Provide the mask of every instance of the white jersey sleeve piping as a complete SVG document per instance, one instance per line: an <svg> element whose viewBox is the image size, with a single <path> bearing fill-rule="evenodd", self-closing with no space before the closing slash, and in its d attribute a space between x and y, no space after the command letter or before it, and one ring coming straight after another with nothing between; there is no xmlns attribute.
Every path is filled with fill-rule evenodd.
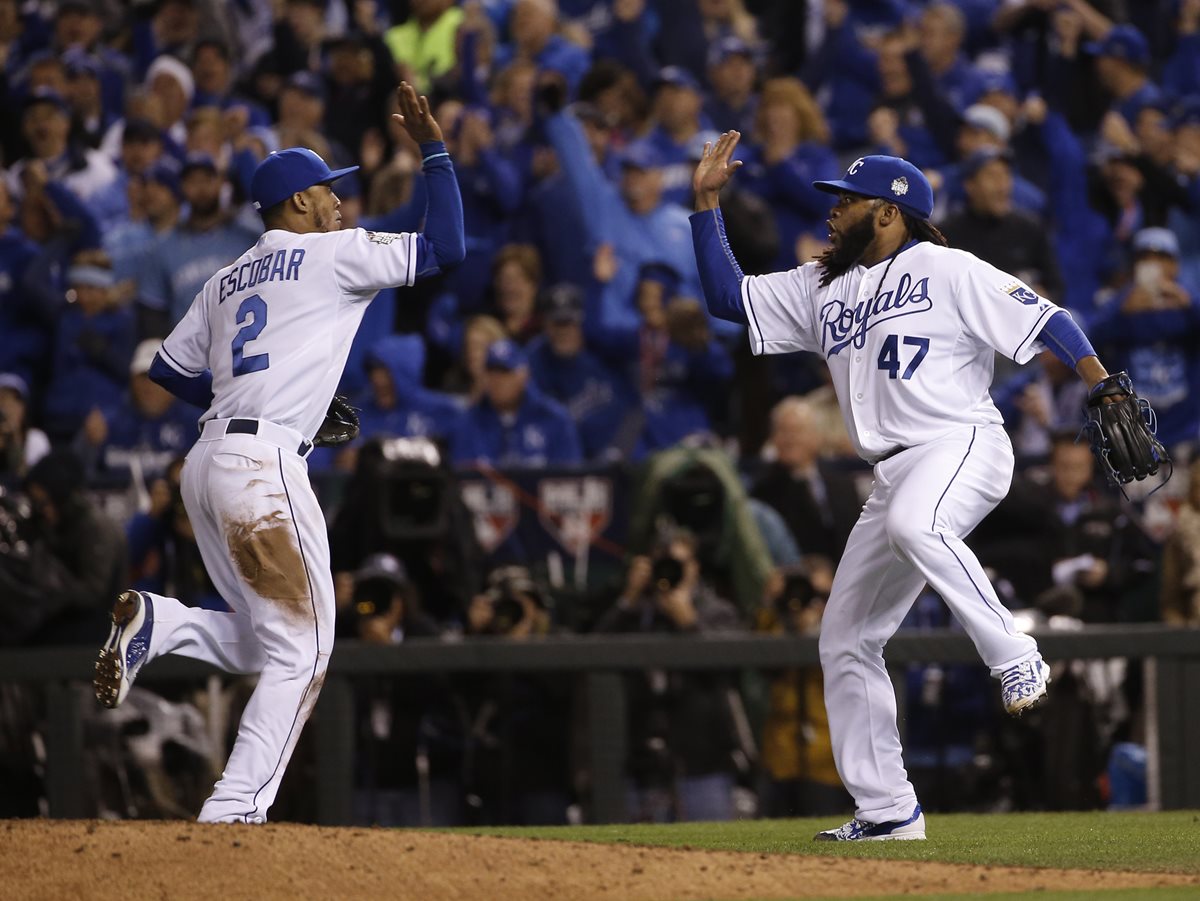
<svg viewBox="0 0 1200 901"><path fill-rule="evenodd" d="M1038 351L1035 346L1038 342L1038 337L1047 320L1062 308L1052 304L1039 316L1035 324L1027 335L1013 352L1012 359L1019 364L1024 364L1030 361Z"/></svg>

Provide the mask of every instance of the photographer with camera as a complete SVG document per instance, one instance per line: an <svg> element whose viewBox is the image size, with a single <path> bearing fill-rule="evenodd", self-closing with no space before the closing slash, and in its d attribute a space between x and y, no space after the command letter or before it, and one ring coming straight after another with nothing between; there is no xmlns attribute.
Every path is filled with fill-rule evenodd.
<svg viewBox="0 0 1200 901"><path fill-rule="evenodd" d="M450 826L462 823L462 742L464 707L444 674L411 674L364 677L356 682L357 730L359 735L354 806L355 823L385 826ZM398 645L411 638L438 638L442 633L437 624L422 611L416 591L402 562L391 554L381 553L370 555L353 575L352 601L339 615L338 634L373 644Z"/></svg>
<svg viewBox="0 0 1200 901"><path fill-rule="evenodd" d="M819 665L773 672L767 690L767 708L761 734L762 783L759 792L761 816L784 817L830 815L843 811L852 801L837 774L824 699L822 674ZM824 555L810 555L801 563L776 568L768 579L763 604L756 617L756 631L778 634L818 635L833 576L833 566Z"/></svg>
<svg viewBox="0 0 1200 901"><path fill-rule="evenodd" d="M740 705L731 676L724 673L672 673L654 670L631 675L627 680L630 748L628 767L630 818L634 821L728 820L733 816L732 792L738 767L734 764L738 746L733 705ZM702 577L695 536L689 532L670 526L661 528L652 555L632 558L621 597L597 623L594 631L605 633L702 634L739 628L738 611Z"/></svg>
<svg viewBox="0 0 1200 901"><path fill-rule="evenodd" d="M120 589L125 573L125 542L120 530L84 493L84 467L70 451L59 450L50 452L30 470L24 487L30 504L6 503L0 529L0 632L3 642L18 645L91 644L107 624L108 600Z"/></svg>
<svg viewBox="0 0 1200 901"><path fill-rule="evenodd" d="M499 677L489 673L466 677L460 682L470 700L471 722L466 771L472 822L532 825L566 825L571 786L570 739L572 680L556 673L506 673ZM473 598L467 613L467 634L504 640L533 641L554 631L546 594L524 566L510 565L494 569L488 576L486 590Z"/></svg>
<svg viewBox="0 0 1200 901"><path fill-rule="evenodd" d="M405 566L409 580L416 586L424 611L441 624L461 622L474 595L479 591L483 569L482 556L472 517L462 499L458 483L435 444L427 438L376 438L370 439L358 450L354 472L347 483L330 529L331 556L340 609L348 599L345 587L368 554L382 552L394 554Z"/></svg>

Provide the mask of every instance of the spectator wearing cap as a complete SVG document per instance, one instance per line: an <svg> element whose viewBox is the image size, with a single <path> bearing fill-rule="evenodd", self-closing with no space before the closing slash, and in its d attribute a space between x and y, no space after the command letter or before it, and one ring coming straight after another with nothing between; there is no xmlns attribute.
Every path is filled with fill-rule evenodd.
<svg viewBox="0 0 1200 901"><path fill-rule="evenodd" d="M234 88L235 69L230 46L224 41L215 37L207 37L197 41L191 59L191 70L195 88L192 100L193 107L212 106L227 112L241 107L247 125L251 127L262 127L271 125L271 117L267 110L258 103L244 96Z"/></svg>
<svg viewBox="0 0 1200 901"><path fill-rule="evenodd" d="M181 60L169 55L163 55L156 58L149 66L143 84L157 111L157 124L176 145L181 147L186 144L185 114L191 105L195 90L195 84L191 71Z"/></svg>
<svg viewBox="0 0 1200 901"><path fill-rule="evenodd" d="M1112 100L1111 109L1119 114L1128 122L1135 121L1139 110L1147 104L1163 102L1161 89L1149 78L1150 50L1145 37L1132 25L1117 25L1097 41L1086 43L1083 49L1094 57L1094 70L1097 78Z"/></svg>
<svg viewBox="0 0 1200 901"><path fill-rule="evenodd" d="M576 426L562 407L542 394L530 381L527 355L516 342L506 339L493 343L487 351L483 384L484 396L468 407L451 442L453 462L458 466L487 465L503 468L565 466L578 464L582 459Z"/></svg>
<svg viewBox="0 0 1200 901"><path fill-rule="evenodd" d="M101 0L60 0L54 13L52 48L67 61L68 75L72 62L66 60L72 56L86 59L90 77L94 77L98 83L101 106L108 116L116 116L122 108L130 76L129 59L103 41L104 24Z"/></svg>
<svg viewBox="0 0 1200 901"><path fill-rule="evenodd" d="M1050 235L1037 217L1017 207L1014 196L1014 176L1011 157L1007 151L987 148L978 150L960 164L961 189L965 192L965 204L961 210L944 221L940 227L953 247L970 252L1003 271L1014 274L1044 296L1056 299L1061 296L1062 282Z"/></svg>
<svg viewBox="0 0 1200 901"><path fill-rule="evenodd" d="M358 737L353 808L354 823L384 827L461 825L464 793L461 778L463 763L461 728L458 721L462 703L445 674L416 674L402 680L384 678L364 680L357 688L355 700ZM417 589L402 561L390 553L376 553L367 557L353 574L348 606L338 613L338 636L378 645L396 646L412 638L438 638L442 632L437 623L423 611Z"/></svg>
<svg viewBox="0 0 1200 901"><path fill-rule="evenodd" d="M699 80L704 79L711 46L724 37L732 35L752 44L759 40L757 21L747 10L744 0L660 0L655 4L661 21L666 25L656 37L655 46L658 58L664 66L681 66Z"/></svg>
<svg viewBox="0 0 1200 901"><path fill-rule="evenodd" d="M238 257L257 241L258 233L232 220L222 206L221 194L224 180L215 161L207 154L190 154L183 165L180 177L183 194L189 213L177 226L157 239L152 253L147 254L140 280L143 301L151 309L165 313L172 327L181 319L207 279L216 271Z"/></svg>
<svg viewBox="0 0 1200 901"><path fill-rule="evenodd" d="M357 156L367 156L362 151L365 136L373 131L376 137L382 134L388 121L382 114L394 97L394 69L390 52L378 34L352 31L326 42L324 67L327 91L324 125L330 139L351 151Z"/></svg>
<svg viewBox="0 0 1200 901"><path fill-rule="evenodd" d="M688 213L683 206L662 201L661 159L653 146L641 140L628 145L619 157L621 176L617 186L608 181L594 156L578 119L569 110L549 116L544 128L572 191L572 209L577 210L586 235L586 247L593 255L603 244L613 247L617 264L602 291L601 311L594 325L636 330L641 322L634 305L638 269L651 260L663 261L682 275L684 295L695 297L701 296L694 252L690 251L683 229L688 223Z"/></svg>
<svg viewBox="0 0 1200 901"><path fill-rule="evenodd" d="M966 18L959 6L947 0L935 0L924 7L917 22L919 53L933 77L936 87L955 109L962 110L974 102L982 91L980 74L967 60L962 52L966 34Z"/></svg>
<svg viewBox="0 0 1200 901"><path fill-rule="evenodd" d="M109 261L101 251L78 254L66 274L68 304L61 314L54 338L52 375L43 401L43 421L49 435L55 440L73 437L90 411L111 409L119 405L126 386L135 337L134 319L130 310L116 304L116 280Z"/></svg>
<svg viewBox="0 0 1200 901"><path fill-rule="evenodd" d="M1132 241L1133 256L1131 282L1092 319L1088 332L1094 342L1107 347L1114 366L1127 370L1138 387L1138 393L1152 404L1157 415L1159 439L1169 448L1185 442L1192 446L1200 437L1200 301L1179 282L1179 245L1175 234L1166 228L1152 227L1137 231Z"/></svg>
<svg viewBox="0 0 1200 901"><path fill-rule="evenodd" d="M682 294L679 272L662 261L648 261L639 267L634 299L640 322L634 327L611 326L592 313L597 304L593 298L585 326L590 346L637 391L643 419L640 429L622 424L621 448L626 455L642 450L650 452L670 447L690 437L709 436L713 433L712 417L727 394L733 374L733 359L713 334L709 318L699 301ZM603 262L611 253L601 253L596 265L597 277L602 280L613 261Z"/></svg>
<svg viewBox="0 0 1200 901"><path fill-rule="evenodd" d="M51 450L49 440L43 431L32 426L30 420L30 400L28 384L19 374L3 371L0 375L0 486L14 489L30 467L35 464Z"/></svg>
<svg viewBox="0 0 1200 901"><path fill-rule="evenodd" d="M354 162L348 149L326 137L324 128L327 105L327 84L323 76L306 71L297 71L287 79L278 97L278 118L275 129L281 146L305 146L313 149L336 168L350 167ZM353 227L356 223L360 188L356 174L352 173L339 187L339 197L346 208L343 212L344 227ZM350 200L354 200L355 211L350 209Z"/></svg>
<svg viewBox="0 0 1200 901"><path fill-rule="evenodd" d="M547 282L553 284L569 282L581 287L587 282L586 275L590 272L592 255L589 251L583 210L578 208L570 180L561 168L557 168L530 187L527 201L528 217L523 224L525 232L536 245L540 253ZM593 159L603 175L615 183L621 177L618 156L612 145L615 122L596 105L581 101L571 106Z"/></svg>
<svg viewBox="0 0 1200 901"><path fill-rule="evenodd" d="M585 312L582 290L572 284L560 283L547 289L542 317L543 331L528 347L530 372L534 382L548 396L563 405L578 429L583 456L587 461L605 461L637 456L638 428L634 420L640 421L637 398L627 383L597 355L586 347L584 324ZM627 423L634 424L633 434L622 434L622 426Z"/></svg>
<svg viewBox="0 0 1200 901"><path fill-rule="evenodd" d="M790 269L796 265L795 246L800 235L821 228L828 214L828 200L811 185L817 180L835 177L840 167L829 146L829 129L818 105L800 81L791 77L768 80L761 92L752 140L747 148L741 181L744 188L762 198L770 206L779 236L779 255L772 265L772 269Z"/></svg>
<svg viewBox="0 0 1200 901"><path fill-rule="evenodd" d="M179 400L149 378L148 372L162 342L158 339L147 339L137 344L128 368L128 391L115 406L107 408L94 408L89 412L75 441L75 450L87 467L89 482L110 486L133 484L148 488L153 480L163 476L172 460L185 456L197 437L198 410Z"/></svg>
<svg viewBox="0 0 1200 901"><path fill-rule="evenodd" d="M1168 224L1180 240L1182 281L1194 292L1200 292L1200 219L1193 211L1200 207L1200 199L1196 195L1200 174L1200 95L1180 102L1173 111L1171 122L1173 133L1173 169L1188 181L1190 188L1188 196L1190 209L1174 205L1168 213Z"/></svg>
<svg viewBox="0 0 1200 901"><path fill-rule="evenodd" d="M666 67L660 71L655 82L653 109L654 128L643 139L657 151L661 166L662 198L665 202L683 204L689 199L694 168L689 159L690 144L707 125L703 112L703 93L699 82L686 70L680 67Z"/></svg>
<svg viewBox="0 0 1200 901"><path fill-rule="evenodd" d="M1163 89L1171 96L1178 98L1200 95L1200 4L1194 0L1183 0L1177 4L1177 14L1174 49L1163 67L1161 77Z"/></svg>
<svg viewBox="0 0 1200 901"><path fill-rule="evenodd" d="M509 19L509 30L512 40L511 47L498 48L495 64L497 68L503 68L512 59L525 59L535 64L541 73L556 73L564 79L571 96L575 95L580 82L590 63L588 52L558 34L558 0L515 0Z"/></svg>
<svg viewBox="0 0 1200 901"><path fill-rule="evenodd" d="M456 36L464 17L463 10L452 0L418 0L410 5L410 17L399 25L395 25L384 33L383 39L398 65L403 66L418 93L427 94L432 90L434 82L451 72L456 64Z"/></svg>
<svg viewBox="0 0 1200 901"><path fill-rule="evenodd" d="M141 291L138 281L144 268L145 248L169 233L178 225L183 203L183 194L178 166L172 158L164 157L153 164L142 173L127 180L127 190L130 200L128 217L103 233L103 245L112 260L120 297L124 300L139 298ZM139 331L145 333L145 328L139 326Z"/></svg>
<svg viewBox="0 0 1200 901"><path fill-rule="evenodd" d="M32 160L44 166L48 180L59 182L90 206L93 199L101 194L117 178L117 169L110 159L101 152L73 143L70 138L71 124L70 110L63 96L47 89L39 89L26 97L22 119L22 132L31 151L8 170L9 189L17 198L24 195L24 172Z"/></svg>
<svg viewBox="0 0 1200 901"><path fill-rule="evenodd" d="M31 296L22 289L30 265L38 255L39 249L16 224L17 210L7 184L0 179L0 371L18 376L28 383L42 370L49 342L50 326L31 303Z"/></svg>
<svg viewBox="0 0 1200 901"><path fill-rule="evenodd" d="M755 50L751 45L733 34L720 39L709 48L707 75L711 93L704 106L704 111L714 129L720 132L737 130L745 134L752 133L759 98L755 90L758 72Z"/></svg>
<svg viewBox="0 0 1200 901"><path fill-rule="evenodd" d="M903 63L906 46L901 46L896 27L903 23L898 4L871 4L862 8L845 2L824 3L821 25L824 35L804 67L804 80L814 93L829 97L823 105L830 122L834 147L839 150L856 151L865 145L869 137L867 125L870 114L881 100L911 91L910 76ZM885 30L877 52L866 47L857 34L860 27L874 31ZM903 83L887 91L889 78ZM911 159L911 152L903 154Z"/></svg>
<svg viewBox="0 0 1200 901"><path fill-rule="evenodd" d="M450 395L424 387L426 352L424 340L420 335L406 334L381 337L371 345L365 362L369 386L359 414L362 438L379 437L427 438L445 447L454 433L462 413L462 405ZM352 459L343 462L349 469Z"/></svg>
<svg viewBox="0 0 1200 901"><path fill-rule="evenodd" d="M98 148L106 131L119 116L117 108L110 109L105 107L100 78L101 72L99 60L80 48L73 48L64 54L63 59L67 76L64 95L73 117L73 137L82 146Z"/></svg>
<svg viewBox="0 0 1200 901"><path fill-rule="evenodd" d="M1086 316L1094 309L1097 291L1116 274L1126 256L1125 245L1144 222L1140 198L1144 179L1133 158L1117 148L1103 146L1095 156L1095 168L1090 170L1082 141L1072 130L1062 114L1049 108L1043 99L1035 97L1025 101L1026 119L1039 137L1051 166L1049 198L1056 250L1064 276L1064 292L1060 303Z"/></svg>
<svg viewBox="0 0 1200 901"><path fill-rule="evenodd" d="M955 161L935 170L941 178L939 201L941 208L952 213L957 211L964 202L963 182L967 175L967 161L973 158L981 159L988 155L1004 155L1008 161L1011 179L1011 199L1013 207L1039 217L1045 214L1046 195L1017 170L1014 157L1010 148L1011 126L1004 114L994 106L978 103L967 108L963 113L956 140Z"/></svg>
<svg viewBox="0 0 1200 901"><path fill-rule="evenodd" d="M459 311L466 314L477 312L484 306L491 262L495 252L507 242L512 218L522 202L522 181L516 166L496 148L490 112L486 107L468 107L456 100L448 100L437 106L436 117L442 128L448 150L454 156L456 173L463 202L467 252L466 261L449 274L445 282L445 289L456 296Z"/></svg>

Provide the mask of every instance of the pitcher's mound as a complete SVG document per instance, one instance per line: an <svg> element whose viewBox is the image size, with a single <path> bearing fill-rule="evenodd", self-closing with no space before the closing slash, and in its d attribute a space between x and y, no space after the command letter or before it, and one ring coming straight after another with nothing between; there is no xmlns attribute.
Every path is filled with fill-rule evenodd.
<svg viewBox="0 0 1200 901"><path fill-rule="evenodd" d="M1125 888L1200 884L1197 876L1023 869L930 863L665 849L361 828L336 828L283 824L260 826L211 826L169 821L90 822L86 821L12 820L0 825L0 884L11 901L43 899L214 901L328 898L500 901L657 901L684 899L766 899L863 896L886 894L1022 892L1055 889Z"/></svg>

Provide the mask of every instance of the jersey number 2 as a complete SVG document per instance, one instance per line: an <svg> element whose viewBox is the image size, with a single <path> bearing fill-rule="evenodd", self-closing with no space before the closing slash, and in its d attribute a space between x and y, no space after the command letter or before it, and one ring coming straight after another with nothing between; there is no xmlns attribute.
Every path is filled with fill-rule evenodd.
<svg viewBox="0 0 1200 901"><path fill-rule="evenodd" d="M234 377L269 369L269 353L244 355L244 346L258 337L267 324L267 304L258 294L247 297L237 309L236 322L240 325L246 323L234 336L231 347L232 353L232 371Z"/></svg>
<svg viewBox="0 0 1200 901"><path fill-rule="evenodd" d="M888 335L884 341L878 359L878 369L887 371L889 379L896 379L901 366L898 347L899 339L897 335ZM904 336L903 345L916 347L917 351L900 377L905 380L910 379L928 352L930 340L925 337L912 337Z"/></svg>

